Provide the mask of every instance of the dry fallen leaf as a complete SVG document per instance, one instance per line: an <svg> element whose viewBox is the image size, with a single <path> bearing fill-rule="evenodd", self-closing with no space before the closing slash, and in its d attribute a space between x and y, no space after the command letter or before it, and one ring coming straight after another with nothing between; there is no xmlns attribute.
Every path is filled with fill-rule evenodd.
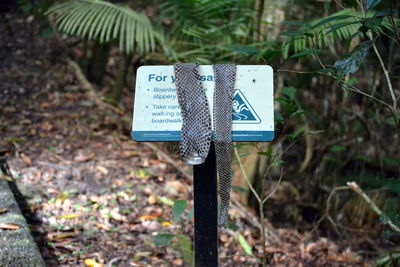
<svg viewBox="0 0 400 267"><path fill-rule="evenodd" d="M22 159L24 163L28 166L32 166L32 161L29 157L22 153L21 156Z"/></svg>
<svg viewBox="0 0 400 267"><path fill-rule="evenodd" d="M125 157L129 158L130 157L138 156L139 154L139 152L137 151L123 151L122 153Z"/></svg>
<svg viewBox="0 0 400 267"><path fill-rule="evenodd" d="M103 174L106 175L110 172L106 169L106 168L100 165L99 165L95 168Z"/></svg>
<svg viewBox="0 0 400 267"><path fill-rule="evenodd" d="M21 226L13 223L0 223L0 230L17 230L21 228Z"/></svg>
<svg viewBox="0 0 400 267"><path fill-rule="evenodd" d="M163 214L153 214L149 215L143 215L139 217L139 220L143 221L154 220L160 217Z"/></svg>
<svg viewBox="0 0 400 267"><path fill-rule="evenodd" d="M6 213L8 210L5 208L0 208L0 214Z"/></svg>
<svg viewBox="0 0 400 267"><path fill-rule="evenodd" d="M70 233L55 233L50 235L50 240L63 240L63 239L76 237L76 233L72 232L68 232Z"/></svg>
<svg viewBox="0 0 400 267"><path fill-rule="evenodd" d="M149 205L153 205L157 203L157 197L154 195L150 195L148 198L148 203Z"/></svg>
<svg viewBox="0 0 400 267"><path fill-rule="evenodd" d="M95 153L93 152L85 154L81 152L80 152L74 157L74 161L79 163L88 161L94 158L95 157Z"/></svg>

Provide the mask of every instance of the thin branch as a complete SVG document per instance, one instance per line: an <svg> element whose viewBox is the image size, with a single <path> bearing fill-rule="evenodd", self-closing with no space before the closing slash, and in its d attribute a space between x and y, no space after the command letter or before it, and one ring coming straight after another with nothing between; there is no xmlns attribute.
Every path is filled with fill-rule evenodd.
<svg viewBox="0 0 400 267"><path fill-rule="evenodd" d="M357 183L353 181L354 182L347 182L347 186L351 189L361 197L365 200L372 210L379 216L383 215L383 213L381 209L372 201L366 193L362 191L362 190ZM399 233L400 233L400 228L394 223L393 223L391 219L387 217L387 223L392 229L393 230Z"/></svg>
<svg viewBox="0 0 400 267"><path fill-rule="evenodd" d="M267 200L273 196L279 187L282 180L283 174L283 169L282 167L280 174L279 179L277 183L271 192L263 199L261 203L264 204Z"/></svg>
<svg viewBox="0 0 400 267"><path fill-rule="evenodd" d="M336 226L329 214L331 204L331 200L333 197L338 191L349 190L349 187L345 186L339 186L341 187L337 187L332 190L329 195L326 202L326 206L325 211L322 217L318 220L316 224L312 229L311 231L307 233L307 235L303 238L299 244L305 243L306 242L310 239L312 235L323 221L326 219L328 219L336 229Z"/></svg>
<svg viewBox="0 0 400 267"><path fill-rule="evenodd" d="M397 101L389 75L389 74L383 61L378 50L377 49L375 43L373 45L373 49L380 63L382 69L384 73L387 83L388 87L393 103L393 109L396 110L397 108ZM369 36L371 40L373 39L371 38L373 37Z"/></svg>
<svg viewBox="0 0 400 267"><path fill-rule="evenodd" d="M234 147L234 152L237 160L239 164L239 166L244 177L250 189L256 198L259 203L263 202L262 201L260 197L254 188L244 168L239 155L236 147Z"/></svg>

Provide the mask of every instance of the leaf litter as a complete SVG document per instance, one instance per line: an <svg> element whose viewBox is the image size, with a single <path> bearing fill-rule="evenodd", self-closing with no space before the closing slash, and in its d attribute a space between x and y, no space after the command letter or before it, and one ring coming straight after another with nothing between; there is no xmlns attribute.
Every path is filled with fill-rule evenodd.
<svg viewBox="0 0 400 267"><path fill-rule="evenodd" d="M36 219L29 221L39 246L48 266L184 266L190 257L187 249L193 241L193 219L181 220L182 213L192 214L192 183L180 175L174 167L143 145L131 141L129 136L124 134L124 129L119 116L107 110L103 110L90 103L83 88L78 85L74 75L60 56L54 59L54 48L48 40L38 38L36 45L45 55L33 55L25 45L30 35L23 22L9 15L10 27L21 31L14 43L4 42L0 50L4 59L0 68L18 70L0 72L0 81L7 90L0 91L0 124L8 127L0 127L0 147L12 147L8 161L16 176L21 191L29 205L29 210ZM317 266L338 266L342 264L364 266L365 262L348 247L341 249L332 241L321 237L302 243L307 233L301 234L292 229L274 229L279 238L267 241L268 261L274 266L303 266L310 264ZM248 222L246 217L233 209L231 214L238 232L232 235L224 233L219 235L219 256L223 266L256 266L262 250L260 231ZM1 223L0 230L17 230L20 226L13 224ZM126 110L131 110L131 97L127 95L123 101ZM160 246L174 239L176 243L168 247ZM8 210L0 208L0 216ZM28 80L22 73L31 73ZM6 29L0 24L0 34ZM175 160L179 160L178 155L171 155ZM156 245L153 239L159 235ZM187 204L182 202L176 200L187 200ZM16 106L22 107L18 112Z"/></svg>

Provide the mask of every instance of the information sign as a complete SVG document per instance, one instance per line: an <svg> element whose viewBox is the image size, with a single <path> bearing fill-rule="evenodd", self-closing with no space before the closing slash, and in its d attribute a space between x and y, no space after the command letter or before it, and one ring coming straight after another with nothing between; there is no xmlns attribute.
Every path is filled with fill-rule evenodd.
<svg viewBox="0 0 400 267"><path fill-rule="evenodd" d="M137 142L150 141L180 141L180 131L182 124L182 119L176 91L174 71L173 66L142 66L137 70L132 133L132 138ZM271 141L274 136L273 81L273 71L270 66L262 65L238 65L237 70L235 88L232 106L232 141ZM212 117L213 102L214 80L212 65L200 65L199 69L202 85L205 90L209 105L211 117Z"/></svg>

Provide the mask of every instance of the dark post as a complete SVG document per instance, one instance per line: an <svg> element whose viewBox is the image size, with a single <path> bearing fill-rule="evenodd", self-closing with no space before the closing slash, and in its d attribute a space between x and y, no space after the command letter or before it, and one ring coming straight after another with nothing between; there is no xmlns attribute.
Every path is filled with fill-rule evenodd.
<svg viewBox="0 0 400 267"><path fill-rule="evenodd" d="M212 141L208 156L206 160L203 164L194 166L194 209L195 231L195 244L194 248L195 252L195 267L218 267L218 251L217 228L218 219L217 216L217 190L216 183L217 179L215 149L214 144Z"/></svg>

